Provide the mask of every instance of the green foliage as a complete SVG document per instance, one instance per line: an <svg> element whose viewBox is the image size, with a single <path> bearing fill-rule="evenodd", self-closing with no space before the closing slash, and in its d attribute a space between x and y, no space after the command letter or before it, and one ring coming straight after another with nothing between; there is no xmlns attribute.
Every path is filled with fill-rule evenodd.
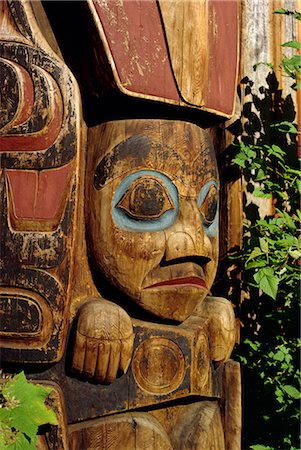
<svg viewBox="0 0 301 450"><path fill-rule="evenodd" d="M269 447L262 445L253 445L249 447L253 450L274 450L270 447Z"/></svg>
<svg viewBox="0 0 301 450"><path fill-rule="evenodd" d="M299 234L301 215L300 209L301 175L297 154L297 140L298 130L294 122L295 114L291 96L283 98L274 73L270 72L267 78L268 88L264 87L260 88L260 96L254 91L252 81L246 77L242 82L246 92L253 100L244 105L244 121L237 136L237 145L239 149L233 161L241 170L246 182L247 191L252 195L254 202L245 201L245 216L243 249L237 256L243 268L242 279L242 288L247 296L239 306L240 319L244 325L243 333L244 339L236 355L243 365L246 396L244 403L245 417L244 433L248 434L247 445L254 450L271 449L300 449L299 431L300 411L300 343L299 332L301 243ZM293 88L298 90L300 83L301 66L300 55L289 57L285 57L282 62L283 72L294 80ZM274 212L265 217L260 217L256 201L256 197L273 203ZM299 12L279 9L274 13L290 15L300 21L301 17ZM282 45L297 51L301 46L300 42L291 41Z"/></svg>
<svg viewBox="0 0 301 450"><path fill-rule="evenodd" d="M295 18L296 19L301 21L301 13L300 13L296 11L291 11L283 8L279 8L274 11L274 14L282 14L291 16Z"/></svg>
<svg viewBox="0 0 301 450"><path fill-rule="evenodd" d="M51 388L46 388L39 385L27 382L23 371L1 385L0 398L0 446L1 450L35 450L36 438L38 427L47 423L57 425L57 420L54 411L46 407L45 401L51 391Z"/></svg>
<svg viewBox="0 0 301 450"><path fill-rule="evenodd" d="M292 87L293 89L297 89L301 88L301 81L300 77L301 69L301 54L296 54L290 57L284 56L282 62L281 66L286 74L288 76L294 80ZM291 11L281 8L274 11L275 14L282 14L291 16L297 20L301 21L301 13L295 11ZM297 50L301 50L301 42L295 41L289 41L282 44L283 47L290 48Z"/></svg>

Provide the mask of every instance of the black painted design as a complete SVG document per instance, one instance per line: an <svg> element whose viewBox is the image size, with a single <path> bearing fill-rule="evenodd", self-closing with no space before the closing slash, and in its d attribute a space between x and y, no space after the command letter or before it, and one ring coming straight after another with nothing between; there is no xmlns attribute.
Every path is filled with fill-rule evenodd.
<svg viewBox="0 0 301 450"><path fill-rule="evenodd" d="M114 170L124 159L128 158L132 158L137 161L137 165L146 159L151 149L151 145L150 140L148 136L140 135L135 135L122 142L116 146L113 150L100 161L95 171L94 181L94 185L97 190L104 186L105 183L114 176Z"/></svg>
<svg viewBox="0 0 301 450"><path fill-rule="evenodd" d="M0 42L0 56L4 59L15 62L25 68L30 75L33 81L35 93L35 101L32 116L26 123L10 130L5 130L5 135L25 135L41 130L47 121L47 114L41 114L42 111L47 111L49 104L49 90L47 82L42 70L44 70L53 77L56 83L60 86L63 74L60 66L58 62L51 58L43 51L23 44L15 43ZM60 167L66 164L74 158L76 150L76 123L74 106L71 101L74 89L73 82L70 77L63 84L64 88L60 91L66 103L65 111L62 118L61 131L55 143L49 149L33 152L29 151L23 152L1 152L1 167L7 168L34 169L43 169ZM15 84L15 77L13 77L9 85Z"/></svg>

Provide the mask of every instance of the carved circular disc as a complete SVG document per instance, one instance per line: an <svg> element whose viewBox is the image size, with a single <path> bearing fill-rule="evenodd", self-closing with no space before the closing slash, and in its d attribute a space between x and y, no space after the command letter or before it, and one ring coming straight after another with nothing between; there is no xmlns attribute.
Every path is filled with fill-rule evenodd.
<svg viewBox="0 0 301 450"><path fill-rule="evenodd" d="M207 337L203 333L199 335L199 336L195 346L196 366L197 384L199 388L203 388L208 381L210 363L209 346Z"/></svg>
<svg viewBox="0 0 301 450"><path fill-rule="evenodd" d="M138 346L134 355L132 367L134 377L137 384L140 388L149 393L158 395L167 394L177 389L183 380L185 373L185 361L183 353L176 343L166 338L153 337L146 340Z"/></svg>

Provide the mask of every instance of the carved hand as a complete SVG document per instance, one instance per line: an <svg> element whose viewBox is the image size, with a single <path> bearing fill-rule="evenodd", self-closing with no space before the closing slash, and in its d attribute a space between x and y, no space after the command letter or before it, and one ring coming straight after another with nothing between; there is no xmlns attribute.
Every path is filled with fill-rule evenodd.
<svg viewBox="0 0 301 450"><path fill-rule="evenodd" d="M80 308L79 313L73 357L73 362L72 366L74 371L99 382L112 383L116 378L119 369L125 373L130 363L133 349L134 334L131 320L127 313L119 306L111 302L98 298L93 298L87 302Z"/></svg>
<svg viewBox="0 0 301 450"><path fill-rule="evenodd" d="M232 305L229 301L221 297L213 297L207 296L203 303L196 308L193 315L196 316L200 316L209 319L208 328L208 335L210 346L210 356L213 361L221 363L227 360L230 356L236 341L237 333L237 325Z"/></svg>

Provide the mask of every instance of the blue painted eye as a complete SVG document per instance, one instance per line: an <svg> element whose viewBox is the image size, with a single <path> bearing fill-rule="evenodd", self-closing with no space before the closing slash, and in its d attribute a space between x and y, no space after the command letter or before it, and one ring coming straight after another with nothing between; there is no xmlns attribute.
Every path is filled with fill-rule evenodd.
<svg viewBox="0 0 301 450"><path fill-rule="evenodd" d="M157 231L170 227L176 218L178 211L178 193L176 188L170 179L166 176L159 172L153 171L142 170L128 176L121 182L116 191L113 199L112 210L112 215L116 224L122 228L134 231Z"/></svg>
<svg viewBox="0 0 301 450"><path fill-rule="evenodd" d="M157 219L163 215L167 211L174 208L172 200L167 190L160 180L154 177L146 176L142 176L132 183L120 200L116 206L116 208L121 208L131 218L138 220L148 220Z"/></svg>
<svg viewBox="0 0 301 450"><path fill-rule="evenodd" d="M219 198L219 195L216 181L213 180L206 183L203 187L200 193L198 200L198 205L203 223L206 227L210 228L216 221L217 217Z"/></svg>

